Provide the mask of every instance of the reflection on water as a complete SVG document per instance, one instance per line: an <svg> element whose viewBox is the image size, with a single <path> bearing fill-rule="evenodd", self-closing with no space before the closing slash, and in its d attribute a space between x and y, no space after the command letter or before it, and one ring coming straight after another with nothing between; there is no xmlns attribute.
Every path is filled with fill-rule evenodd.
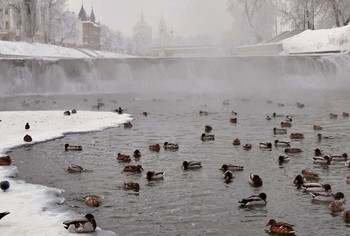
<svg viewBox="0 0 350 236"><path fill-rule="evenodd" d="M341 153L348 152L349 135L349 119L339 115L344 111L348 111L349 94L345 93L323 93L308 91L305 97L293 96L282 93L274 96L241 98L219 95L199 95L152 97L140 97L133 95L104 95L29 97L2 98L1 110L44 109L84 109L91 110L99 102L103 103L99 110L112 110L121 107L135 118L132 129L113 128L98 132L79 134L70 134L61 139L16 149L11 153L20 172L18 177L27 181L65 189L63 195L66 199L65 205L80 213L93 212L100 227L114 231L120 235L223 235L265 235L264 228L270 218L294 224L298 235L344 235L348 226L342 221L340 213L334 217L329 214L327 205L313 202L311 196L293 186L293 178L305 168L310 168L320 174L322 183L330 183L334 192L342 191L346 197L350 196L350 190L344 179L350 172L342 162L328 166L314 165L312 161L314 148L321 148L327 153ZM272 151L262 151L258 146L259 142L272 142L276 139L290 141L292 146L304 150L301 154L290 155L291 161L280 166L278 162L278 155L284 155L284 148L274 146ZM141 164L145 170L143 173L126 173L122 171L125 164L116 162L117 153L132 155L134 149L140 149L142 156L138 161L132 160L130 164ZM261 192L267 193L267 203L266 207L250 208L239 208L238 200ZM283 117L266 120L267 115L274 113L289 115L293 118L292 126L285 135L273 135L273 127L279 127ZM225 185L220 167L225 163L244 166L244 171L234 172L235 177L231 183ZM173 152L162 149L159 153L151 152L148 148L150 144L158 143L162 145L165 141L178 143L180 148ZM104 202L97 208L92 208L85 205L82 198L89 195L99 195ZM148 170L165 171L164 180L148 182L145 177ZM184 160L202 162L203 168L198 170L184 171L181 167ZM259 188L253 188L248 183L249 173L259 174L265 183ZM211 134L215 134L215 141L202 142L200 138L206 124L213 127ZM79 174L68 174L64 168L73 163L92 171ZM322 134L335 136L334 139L317 141L317 131L312 130L313 124L322 125ZM123 182L136 181L140 184L140 192L127 191L123 190ZM70 143L83 146L83 152L64 152L64 143ZM288 135L293 132L302 132L306 138L292 142ZM236 125L229 122L233 111L238 112ZM237 137L241 140L242 146L233 146L232 141ZM242 147L246 142L253 145L252 149L246 152ZM338 119L331 120L328 116L330 112L339 114ZM297 108L296 102L305 102L305 108ZM199 116L199 110L209 111L207 116ZM147 117L142 114L146 111L149 113ZM284 103L283 108L276 103ZM267 103L268 98L274 103Z"/></svg>

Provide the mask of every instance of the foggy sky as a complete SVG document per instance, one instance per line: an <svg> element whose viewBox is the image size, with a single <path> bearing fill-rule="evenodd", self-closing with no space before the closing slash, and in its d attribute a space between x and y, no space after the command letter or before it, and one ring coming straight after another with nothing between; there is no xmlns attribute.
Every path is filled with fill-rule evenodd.
<svg viewBox="0 0 350 236"><path fill-rule="evenodd" d="M204 34L217 35L221 38L222 33L229 30L231 25L232 20L226 10L226 4L227 0L68 0L69 9L78 15L82 2L87 13L90 14L92 4L98 21L116 31L120 31L127 36L132 36L132 27L139 21L141 12L143 12L146 20L152 26L153 32L153 36L156 37L158 33L158 27L162 14L163 14L166 21L167 29L173 28L174 35L181 36L185 36L199 34Z"/></svg>

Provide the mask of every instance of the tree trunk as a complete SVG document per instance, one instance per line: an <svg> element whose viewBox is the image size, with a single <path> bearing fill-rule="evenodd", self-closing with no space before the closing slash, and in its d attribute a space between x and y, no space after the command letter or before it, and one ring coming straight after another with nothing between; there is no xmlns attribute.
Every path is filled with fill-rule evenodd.
<svg viewBox="0 0 350 236"><path fill-rule="evenodd" d="M336 26L339 27L340 27L339 12L338 5L336 1L337 0L330 0L331 5L332 3L333 12L334 10L334 15L336 23Z"/></svg>

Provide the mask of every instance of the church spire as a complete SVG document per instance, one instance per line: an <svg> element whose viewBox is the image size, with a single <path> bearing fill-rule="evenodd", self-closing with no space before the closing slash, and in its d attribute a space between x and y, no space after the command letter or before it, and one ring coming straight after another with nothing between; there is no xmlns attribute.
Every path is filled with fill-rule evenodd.
<svg viewBox="0 0 350 236"><path fill-rule="evenodd" d="M96 19L93 9L93 5L91 8L90 21L94 23L96 23Z"/></svg>
<svg viewBox="0 0 350 236"><path fill-rule="evenodd" d="M82 5L80 11L78 17L79 15L79 19L83 21L87 21L88 18L85 10L83 4Z"/></svg>

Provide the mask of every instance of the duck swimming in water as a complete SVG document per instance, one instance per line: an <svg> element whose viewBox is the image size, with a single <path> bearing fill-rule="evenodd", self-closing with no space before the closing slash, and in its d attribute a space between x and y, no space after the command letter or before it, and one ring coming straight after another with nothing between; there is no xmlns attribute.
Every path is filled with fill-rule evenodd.
<svg viewBox="0 0 350 236"><path fill-rule="evenodd" d="M227 170L223 175L225 182L226 183L230 183L234 177L233 173L229 170Z"/></svg>
<svg viewBox="0 0 350 236"><path fill-rule="evenodd" d="M310 170L303 169L301 172L302 176L307 180L309 181L312 180L316 180L320 179L319 174L316 173Z"/></svg>
<svg viewBox="0 0 350 236"><path fill-rule="evenodd" d="M290 158L287 156L280 156L279 155L278 162L281 166L283 163L286 163L290 161Z"/></svg>
<svg viewBox="0 0 350 236"><path fill-rule="evenodd" d="M243 149L246 150L250 150L252 147L252 145L250 144L245 144L244 146L243 144Z"/></svg>
<svg viewBox="0 0 350 236"><path fill-rule="evenodd" d="M228 170L233 171L240 171L244 169L244 168L245 167L236 165L230 164L223 164L221 168L219 169L225 172Z"/></svg>
<svg viewBox="0 0 350 236"><path fill-rule="evenodd" d="M290 142L286 141L275 140L274 143L276 147L290 147Z"/></svg>
<svg viewBox="0 0 350 236"><path fill-rule="evenodd" d="M123 184L123 188L126 190L130 190L139 191L140 187L140 185L138 183L134 182L127 182Z"/></svg>
<svg viewBox="0 0 350 236"><path fill-rule="evenodd" d="M202 141L211 141L215 140L215 136L214 135L210 135L208 134L202 133L201 138Z"/></svg>
<svg viewBox="0 0 350 236"><path fill-rule="evenodd" d="M165 150L177 150L179 149L179 145L174 143L165 142L163 146Z"/></svg>
<svg viewBox="0 0 350 236"><path fill-rule="evenodd" d="M240 207L257 206L261 206L266 205L266 203L267 195L265 193L261 193L258 195L253 195L243 199L237 202L240 203L241 203Z"/></svg>
<svg viewBox="0 0 350 236"><path fill-rule="evenodd" d="M71 164L71 165L67 167L67 172L70 173L79 173L84 172L87 170L85 169L84 168L80 166L75 164Z"/></svg>
<svg viewBox="0 0 350 236"><path fill-rule="evenodd" d="M184 161L182 167L185 170L190 170L202 168L201 162L197 161Z"/></svg>
<svg viewBox="0 0 350 236"><path fill-rule="evenodd" d="M332 161L332 158L328 155L323 156L325 157L313 157L314 162L312 163L317 164L326 165L330 165Z"/></svg>
<svg viewBox="0 0 350 236"><path fill-rule="evenodd" d="M270 226L269 231L270 232L274 234L283 235L295 235L295 231L293 228L294 225L289 224L287 223L281 222L277 222L273 219L270 219L267 225L265 226Z"/></svg>
<svg viewBox="0 0 350 236"><path fill-rule="evenodd" d="M82 151L82 146L76 146L75 144L75 146L67 144L65 144L65 151Z"/></svg>
<svg viewBox="0 0 350 236"><path fill-rule="evenodd" d="M68 220L63 222L64 226L69 232L76 233L87 233L95 231L97 225L93 215L89 213L90 214L86 214L84 217L80 217L72 220Z"/></svg>
<svg viewBox="0 0 350 236"><path fill-rule="evenodd" d="M84 201L86 205L93 207L99 207L101 205L101 201L100 197L96 196L87 196Z"/></svg>
<svg viewBox="0 0 350 236"><path fill-rule="evenodd" d="M259 148L265 150L267 150L271 151L272 147L272 143L268 142L260 142L259 144Z"/></svg>
<svg viewBox="0 0 350 236"><path fill-rule="evenodd" d="M305 182L305 178L301 175L300 174L296 176L293 182L293 184L297 186L299 189Z"/></svg>
<svg viewBox="0 0 350 236"><path fill-rule="evenodd" d="M287 134L287 130L283 128L278 128L274 127L273 129L273 133L274 135L283 134Z"/></svg>
<svg viewBox="0 0 350 236"><path fill-rule="evenodd" d="M236 146L237 146L241 145L241 141L237 138L233 140L233 145Z"/></svg>
<svg viewBox="0 0 350 236"><path fill-rule="evenodd" d="M254 175L256 174L251 173L249 177L249 181L247 182L249 182L251 186L256 187L261 187L263 184L263 182L259 175Z"/></svg>
<svg viewBox="0 0 350 236"><path fill-rule="evenodd" d="M291 133L290 136L291 139L303 139L304 137L305 136L301 133Z"/></svg>
<svg viewBox="0 0 350 236"><path fill-rule="evenodd" d="M212 130L212 126L208 125L205 125L205 131L206 133L210 133Z"/></svg>
<svg viewBox="0 0 350 236"><path fill-rule="evenodd" d="M162 180L164 177L165 173L161 171L148 171L146 175L146 179L150 181Z"/></svg>
<svg viewBox="0 0 350 236"><path fill-rule="evenodd" d="M159 152L161 147L159 144L152 144L149 146L149 150L155 152Z"/></svg>

